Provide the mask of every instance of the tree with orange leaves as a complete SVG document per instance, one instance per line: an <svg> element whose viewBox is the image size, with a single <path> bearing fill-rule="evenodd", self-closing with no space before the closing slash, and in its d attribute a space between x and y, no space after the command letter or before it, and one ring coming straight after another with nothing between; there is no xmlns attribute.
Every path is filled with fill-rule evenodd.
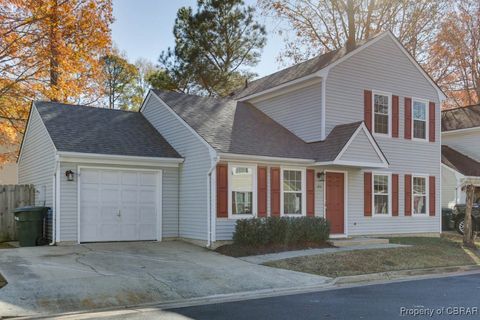
<svg viewBox="0 0 480 320"><path fill-rule="evenodd" d="M24 129L32 99L39 99L63 102L92 103L101 98L102 94L101 83L101 65L100 58L107 53L111 45L110 26L113 21L111 0L0 0L0 146L18 144ZM17 152L0 156L0 162L13 158Z"/></svg>
<svg viewBox="0 0 480 320"><path fill-rule="evenodd" d="M446 107L452 107L472 105L480 103L480 2L477 0L460 0L452 3L452 9L448 15L443 19L440 31L436 37L430 49L431 60L428 67L435 79L447 94L449 99Z"/></svg>

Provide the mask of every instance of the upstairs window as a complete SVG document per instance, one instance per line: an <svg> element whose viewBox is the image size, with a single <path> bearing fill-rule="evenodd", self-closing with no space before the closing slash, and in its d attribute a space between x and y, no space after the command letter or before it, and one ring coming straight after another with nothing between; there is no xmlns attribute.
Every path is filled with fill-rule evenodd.
<svg viewBox="0 0 480 320"><path fill-rule="evenodd" d="M417 100L413 100L413 115L412 119L413 123L413 138L417 139L426 140L427 138L427 104L425 101Z"/></svg>
<svg viewBox="0 0 480 320"><path fill-rule="evenodd" d="M390 134L390 109L391 105L390 100L391 102L390 96L386 94L374 93L373 104L373 115L374 133L388 135Z"/></svg>
<svg viewBox="0 0 480 320"><path fill-rule="evenodd" d="M231 172L230 176L231 180L231 184L230 186L231 192L231 214L234 216L244 216L253 215L253 202L254 180L254 171L252 167L234 166L230 167Z"/></svg>

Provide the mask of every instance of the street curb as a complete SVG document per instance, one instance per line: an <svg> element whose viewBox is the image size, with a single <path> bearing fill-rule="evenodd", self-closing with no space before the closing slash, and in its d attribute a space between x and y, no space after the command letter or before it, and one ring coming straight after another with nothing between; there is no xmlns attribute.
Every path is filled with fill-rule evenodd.
<svg viewBox="0 0 480 320"><path fill-rule="evenodd" d="M480 265L468 265L466 266L460 266L442 267L422 269L415 269L396 271L385 272L359 275L338 277L333 280L333 285L342 284L347 284L367 282L376 281L393 280L400 279L407 279L411 277L419 276L438 275L461 272L476 271L480 271Z"/></svg>
<svg viewBox="0 0 480 320"><path fill-rule="evenodd" d="M163 302L154 302L142 304L118 306L88 310L77 311L55 314L44 314L14 317L15 320L38 319L55 319L59 320L80 319L89 319L96 314L100 315L107 312L136 312L148 309L156 310L161 309L165 310L203 305L240 301L306 293L329 290L336 290L345 288L350 286L354 287L364 285L369 285L382 284L388 282L411 281L439 277L445 277L480 272L480 266L476 265L458 266L435 268L397 271L332 278L321 285L271 289L266 289L226 294L222 294L186 299L171 300Z"/></svg>

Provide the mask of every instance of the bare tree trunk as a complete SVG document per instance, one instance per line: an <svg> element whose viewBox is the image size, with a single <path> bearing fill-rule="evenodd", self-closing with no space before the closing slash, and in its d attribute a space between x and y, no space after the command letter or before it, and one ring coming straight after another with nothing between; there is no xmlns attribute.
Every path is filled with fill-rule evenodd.
<svg viewBox="0 0 480 320"><path fill-rule="evenodd" d="M371 21L373 10L375 6L375 0L370 0L368 7L367 18L366 17L365 30L365 39L367 39L370 37L371 29Z"/></svg>
<svg viewBox="0 0 480 320"><path fill-rule="evenodd" d="M466 207L465 218L464 235L463 244L468 247L475 247L474 241L473 239L472 216L472 209L473 205L474 191L475 189L473 185L470 184L465 187L466 193Z"/></svg>
<svg viewBox="0 0 480 320"><path fill-rule="evenodd" d="M347 7L348 27L348 33L347 48L352 48L355 46L356 42L356 26L355 22L354 5L354 0L347 0Z"/></svg>

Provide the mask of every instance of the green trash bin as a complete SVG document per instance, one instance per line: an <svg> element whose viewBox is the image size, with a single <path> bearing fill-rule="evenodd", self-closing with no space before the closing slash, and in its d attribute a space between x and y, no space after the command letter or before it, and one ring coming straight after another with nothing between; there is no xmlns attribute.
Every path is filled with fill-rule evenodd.
<svg viewBox="0 0 480 320"><path fill-rule="evenodd" d="M15 218L19 243L20 247L36 246L44 238L43 231L44 221L49 208L45 207L38 207L31 206L27 207L15 208L14 213Z"/></svg>

